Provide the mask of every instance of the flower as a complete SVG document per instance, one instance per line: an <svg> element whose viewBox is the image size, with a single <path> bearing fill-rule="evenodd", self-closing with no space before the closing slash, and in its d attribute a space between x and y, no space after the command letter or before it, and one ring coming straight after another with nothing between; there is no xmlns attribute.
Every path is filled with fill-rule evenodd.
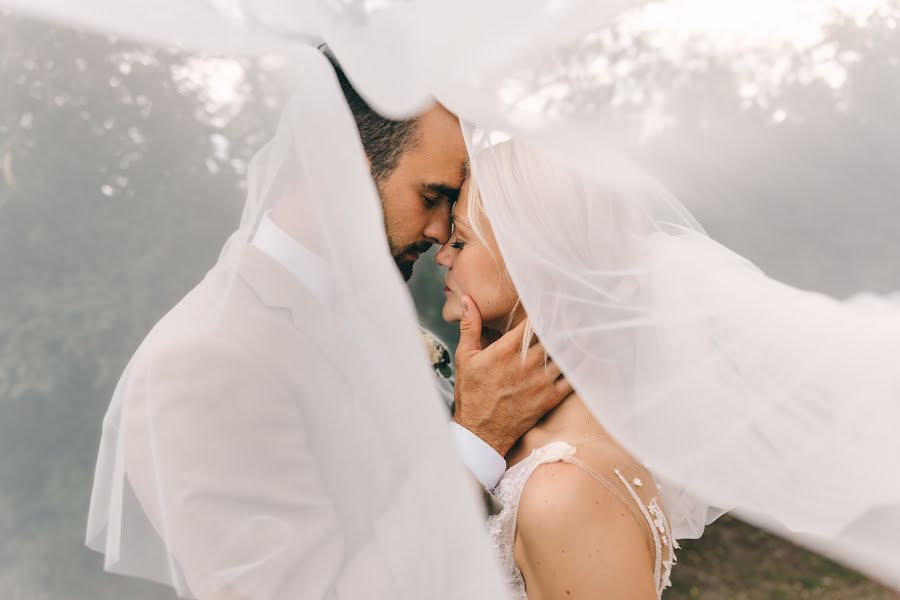
<svg viewBox="0 0 900 600"><path fill-rule="evenodd" d="M449 350L435 336L425 329L421 330L423 342L433 368L438 376L447 380L452 381L453 375Z"/></svg>
<svg viewBox="0 0 900 600"><path fill-rule="evenodd" d="M422 333L422 339L432 365L435 365L439 363L441 358L441 350L435 338L427 331L423 330Z"/></svg>

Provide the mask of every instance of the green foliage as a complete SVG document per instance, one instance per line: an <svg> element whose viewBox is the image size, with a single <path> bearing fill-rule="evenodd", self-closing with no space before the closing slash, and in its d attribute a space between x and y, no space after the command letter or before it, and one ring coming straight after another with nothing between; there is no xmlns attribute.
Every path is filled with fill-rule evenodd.
<svg viewBox="0 0 900 600"><path fill-rule="evenodd" d="M212 264L225 237L236 225L244 195L239 186L248 159L269 135L276 115L269 108L282 92L266 72L249 61L228 61L223 67L244 73L238 87L240 108L210 102L204 87L191 82L185 69L202 72L203 61L223 68L216 60L135 46L9 17L1 17L0 36L4 44L0 75L4 90L0 98L0 292L0 586L0 598L116 599L172 597L155 586L102 574L101 557L83 548L84 529L100 424L114 385L131 353L155 321L196 282ZM216 135L237 141L224 154Z"/></svg>
<svg viewBox="0 0 900 600"><path fill-rule="evenodd" d="M729 517L724 517L709 528L701 539L683 542L677 566L673 572L673 586L664 595L665 600L699 599L704 600L736 599L747 600L801 599L836 600L897 600L898 594L886 590L855 573L817 555L810 553L787 542Z"/></svg>

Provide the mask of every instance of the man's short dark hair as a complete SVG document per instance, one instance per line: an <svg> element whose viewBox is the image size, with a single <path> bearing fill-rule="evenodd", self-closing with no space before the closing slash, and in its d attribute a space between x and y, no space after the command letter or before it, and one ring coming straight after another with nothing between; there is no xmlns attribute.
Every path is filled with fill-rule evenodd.
<svg viewBox="0 0 900 600"><path fill-rule="evenodd" d="M371 172L376 183L380 183L386 179L397 166L403 154L415 143L418 119L414 118L409 120L397 121L386 118L380 115L368 105L353 87L336 58L327 45L323 43L319 48L331 63L339 81L345 98L355 119L365 152L371 164Z"/></svg>

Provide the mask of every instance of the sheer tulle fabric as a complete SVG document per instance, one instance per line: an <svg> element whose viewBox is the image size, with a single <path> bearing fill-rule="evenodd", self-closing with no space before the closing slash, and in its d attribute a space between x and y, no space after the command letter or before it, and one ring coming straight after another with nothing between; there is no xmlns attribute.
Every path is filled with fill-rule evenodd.
<svg viewBox="0 0 900 600"><path fill-rule="evenodd" d="M523 143L469 128L473 172L502 253L539 338L601 421L661 477L675 537L695 537L718 511L708 506L733 507L746 517L827 552L829 548L862 569L898 584L895 571L883 566L900 564L900 547L896 544L900 511L900 484L888 474L900 455L900 440L892 433L900 422L900 372L894 367L900 347L900 307L888 298L862 297L843 303L773 281L751 263L708 238L666 193L627 161L607 153L590 175L539 155ZM891 533L872 527L879 522Z"/></svg>
<svg viewBox="0 0 900 600"><path fill-rule="evenodd" d="M475 175L512 276L542 339L599 418L679 495L666 501L682 515L672 528L695 535L711 517L705 505L741 507L743 515L898 586L898 480L891 475L900 460L896 432L900 426L896 360L900 338L897 297L864 296L845 302L793 289L770 279L744 259L709 239L680 203L619 155L635 146L654 116L623 110L630 97L665 92L666 80L652 90L635 89L628 73L643 66L626 36L619 48L604 30L632 9L648 4L640 0L530 1L306 2L282 0L130 3L118 1L2 0L3 4L35 14L163 43L179 43L208 51L298 54L308 39L326 39L363 95L387 115L409 115L433 96L482 130L503 130L540 152L527 160L553 160L557 189L538 195L550 183L520 171L486 167L501 150L489 137L470 136ZM718 2L753 35L728 37L743 48L723 50L722 57L755 61L760 81L776 78L786 62L754 53L758 45L785 48L799 42L776 37L786 29L752 12L773 2ZM842 1L795 0L777 3L793 20L814 25ZM359 256L341 256L352 286L375 284L386 271L367 272ZM678 35L679 19L661 19L657 32ZM734 115L709 113L704 117L711 126ZM378 323L349 321L362 334ZM386 354L360 341L359 353ZM616 51L630 60L620 65L607 60ZM99 480L98 495L108 494L109 481ZM105 468L119 468L107 450ZM385 418L384 439L396 432ZM805 27L805 44L818 39ZM865 228L864 219L845 226Z"/></svg>
<svg viewBox="0 0 900 600"><path fill-rule="evenodd" d="M395 541L410 560L384 566L393 589L385 592L372 578L371 594L408 598L500 598L503 593L481 522L479 500L456 458L446 431L445 412L423 351L412 303L387 249L380 204L353 121L329 63L317 50L299 51L296 78L301 91L288 105L276 136L254 159L249 176L249 193L240 228L231 236L207 278L219 281L217 298L199 286L145 339L119 383L104 423L87 533L88 546L104 553L106 569L170 584L184 597L255 599L359 597L366 589L331 589L339 574L329 571L342 558L353 567L354 556L369 551L371 534ZM233 326L234 306L243 293L247 246L265 213L303 226L296 239L326 262L332 276L329 303L311 307L314 325L325 323L326 350L333 362L346 366L339 388L327 385L303 364L303 356L286 356L238 346L220 334ZM291 446L327 433L294 431L293 405L336 423L332 455L294 459ZM281 378L282 368L302 373L307 396L278 403L255 394L254 382ZM296 486L305 486L330 464L329 491L336 506L353 521L339 531L329 508L314 497L297 497ZM286 446L278 461L267 461L255 455L274 445ZM298 528L295 521L309 519L312 511L320 511L316 529ZM208 356L222 361L218 369L201 368ZM184 381L197 395L170 392ZM340 408L351 397L355 409ZM387 521L395 504L402 509Z"/></svg>

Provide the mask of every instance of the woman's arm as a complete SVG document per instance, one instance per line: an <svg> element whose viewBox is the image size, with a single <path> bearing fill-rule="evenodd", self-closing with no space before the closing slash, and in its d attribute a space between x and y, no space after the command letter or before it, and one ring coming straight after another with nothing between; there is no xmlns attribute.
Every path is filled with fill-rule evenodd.
<svg viewBox="0 0 900 600"><path fill-rule="evenodd" d="M577 466L565 463L554 463L540 466L530 478L521 497L517 519L516 559L524 576L530 600L614 598L618 599L655 600L657 596L653 573L654 558L647 532L633 512L639 508L630 506L601 483Z"/></svg>

